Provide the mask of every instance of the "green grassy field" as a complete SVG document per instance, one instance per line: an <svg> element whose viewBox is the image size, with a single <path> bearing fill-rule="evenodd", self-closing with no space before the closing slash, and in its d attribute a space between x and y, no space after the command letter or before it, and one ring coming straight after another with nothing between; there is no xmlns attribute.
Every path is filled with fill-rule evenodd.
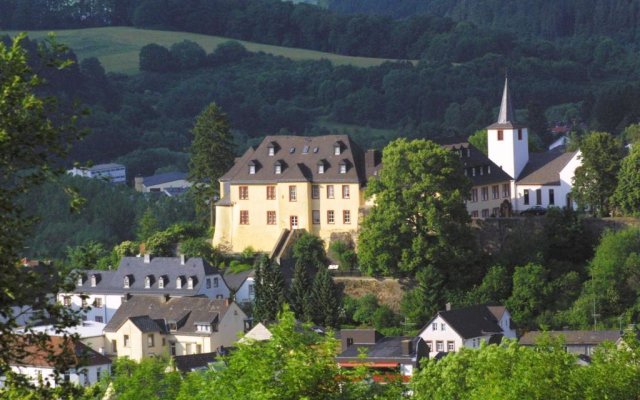
<svg viewBox="0 0 640 400"><path fill-rule="evenodd" d="M199 44L209 53L221 43L233 39L189 33L169 31L146 30L127 27L105 27L99 28L55 31L58 40L73 49L80 59L91 57L97 57L107 71L131 74L138 72L139 50L144 46L150 43L155 43L166 46L185 40L190 40ZM378 65L389 60L376 58L356 57L345 56L303 49L282 47L260 44L251 42L239 41L249 50L253 52L259 51L296 60L313 60L328 59L335 65L352 65L360 67L366 67ZM33 38L41 38L47 35L49 31L31 31L28 35ZM0 32L12 35L17 32Z"/></svg>

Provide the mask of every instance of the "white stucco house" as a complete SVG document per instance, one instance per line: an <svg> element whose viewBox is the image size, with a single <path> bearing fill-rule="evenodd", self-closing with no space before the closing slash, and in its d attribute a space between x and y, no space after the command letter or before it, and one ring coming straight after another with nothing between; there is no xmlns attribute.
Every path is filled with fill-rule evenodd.
<svg viewBox="0 0 640 400"><path fill-rule="evenodd" d="M106 164L99 164L88 168L82 167L75 167L67 171L67 173L73 176L78 176L97 179L103 179L115 184L122 184L126 183L126 168L123 164L110 163Z"/></svg>
<svg viewBox="0 0 640 400"><path fill-rule="evenodd" d="M241 304L253 302L255 298L255 270L250 270L234 273L228 271L224 273L223 277L226 284L230 291L234 293L234 297L235 301Z"/></svg>
<svg viewBox="0 0 640 400"><path fill-rule="evenodd" d="M483 341L487 343L499 343L503 338L516 338L516 334L509 311L504 306L480 305L438 312L422 329L418 335L423 339L429 348L429 356L433 357L440 353L457 352L461 347L478 348Z"/></svg>
<svg viewBox="0 0 640 400"><path fill-rule="evenodd" d="M51 336L46 344L46 348L28 344L25 348L26 354L19 360L13 361L10 365L12 371L23 375L33 383L37 385L40 381L52 387L57 386L56 371L58 375L58 380L67 381L78 385L87 386L97 383L103 374L110 374L112 362L109 358L97 352L80 342L59 336ZM63 357L69 368L63 371L57 371L49 356L53 354ZM25 336L23 340L29 340Z"/></svg>
<svg viewBox="0 0 640 400"><path fill-rule="evenodd" d="M133 295L150 295L180 297L203 296L212 299L225 299L229 297L230 292L219 270L198 257L188 259L184 256L176 257L153 257L146 255L142 257L123 257L116 271L92 270L81 271L73 293L58 293L58 302L77 310L82 309L87 320L108 324L125 299Z"/></svg>
<svg viewBox="0 0 640 400"><path fill-rule="evenodd" d="M473 187L466 207L473 218L485 218L491 216L506 216L505 208L516 214L535 206L545 207L575 207L571 194L575 171L581 164L581 156L579 151L565 152L564 142L555 142L548 151L534 153L529 151L528 128L524 125L517 122L506 78L497 122L487 127L487 156L467 142L459 140L455 143L447 143L445 147L458 152L465 167L465 173L472 181Z"/></svg>

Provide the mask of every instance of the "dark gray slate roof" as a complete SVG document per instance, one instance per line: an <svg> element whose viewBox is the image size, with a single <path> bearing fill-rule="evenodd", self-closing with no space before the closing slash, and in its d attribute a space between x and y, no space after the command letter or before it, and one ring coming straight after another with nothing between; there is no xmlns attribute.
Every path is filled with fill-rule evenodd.
<svg viewBox="0 0 640 400"><path fill-rule="evenodd" d="M538 339L545 334L555 338L562 337L564 340L566 345L598 345L605 341L615 342L622 337L622 333L618 330L596 331L581 330L575 331L568 330L564 331L550 331L546 332L540 331L533 331L525 333L518 342L523 345L535 345Z"/></svg>
<svg viewBox="0 0 640 400"><path fill-rule="evenodd" d="M483 153L465 139L461 138L443 138L436 141L443 147L459 154L464 169L465 168L467 177L472 181L473 186L478 186L510 181L511 177L492 161ZM472 171L474 167L476 171L475 177Z"/></svg>
<svg viewBox="0 0 640 400"><path fill-rule="evenodd" d="M256 149L250 148L241 157L236 160L234 165L219 181L235 183L308 182L337 182L366 184L367 170L374 171L375 167L366 168L365 163L365 153L346 135L331 135L311 137L295 136L281 136L267 136ZM282 165L282 174L276 174L274 165L278 162ZM340 165L343 161L347 166L347 173L340 174ZM340 155L334 155L334 147L337 143L341 149ZM324 163L324 173L318 173L318 163ZM255 174L249 174L249 164L255 165ZM269 156L269 146L274 146L275 152L274 156Z"/></svg>
<svg viewBox="0 0 640 400"><path fill-rule="evenodd" d="M208 264L202 258L196 257L185 260L182 266L180 257L156 257L151 259L149 263L145 263L143 257L123 257L117 270L113 271L89 270L84 272L86 278L82 286L76 286L75 291L79 293L148 294L168 294L174 296L192 296L198 293L201 286L205 284L205 276L217 273L217 269ZM151 288L145 288L145 279L148 275L151 280ZM96 275L97 280L95 288L91 286L91 275ZM187 281L190 276L193 281L193 289L188 289ZM129 277L129 288L124 288L124 280L125 276ZM182 279L182 289L177 288L177 277ZM160 278L164 279L164 288L159 288L159 282Z"/></svg>
<svg viewBox="0 0 640 400"><path fill-rule="evenodd" d="M336 361L349 362L395 362L410 363L416 358L421 349L418 343L422 342L424 349L426 353L426 346L420 337L400 336L394 337L384 337L380 338L374 343L355 343L349 347L336 357ZM410 354L403 354L402 347L403 340L410 340L412 344L411 346L412 350ZM366 349L366 358L360 358L360 349Z"/></svg>
<svg viewBox="0 0 640 400"><path fill-rule="evenodd" d="M529 161L521 173L517 180L517 184L552 185L560 185L560 177L559 175L562 170L576 154L578 152L566 152L561 148L555 148L551 150L543 153L531 153L529 156Z"/></svg>
<svg viewBox="0 0 640 400"><path fill-rule="evenodd" d="M461 337L465 339L495 334L502 334L503 330L498 324L495 316L486 305L476 305L469 307L447 311L441 311L437 314L448 323ZM433 320L424 327L428 328Z"/></svg>
<svg viewBox="0 0 640 400"><path fill-rule="evenodd" d="M200 369L206 368L210 363L215 362L218 356L218 352L209 352L211 353L189 354L191 355L174 356L173 358L175 362L176 367L179 371L184 373L189 372Z"/></svg>
<svg viewBox="0 0 640 400"><path fill-rule="evenodd" d="M167 172L169 173L158 174L151 176L143 178L143 184L146 186L152 186L157 185L179 180L187 180L187 173L181 172Z"/></svg>
<svg viewBox="0 0 640 400"><path fill-rule="evenodd" d="M237 273L225 272L223 278L228 288L232 290L238 290L246 280L247 278L255 276L255 270L249 270Z"/></svg>
<svg viewBox="0 0 640 400"><path fill-rule="evenodd" d="M133 296L120 306L104 330L108 332L115 332L129 319L142 330L166 332L169 328L168 323L176 322L178 333L196 333L196 323L209 324L221 321L230 306L226 300L218 299L211 299L204 297L179 297L166 299L162 296ZM203 336L211 333L202 332Z"/></svg>

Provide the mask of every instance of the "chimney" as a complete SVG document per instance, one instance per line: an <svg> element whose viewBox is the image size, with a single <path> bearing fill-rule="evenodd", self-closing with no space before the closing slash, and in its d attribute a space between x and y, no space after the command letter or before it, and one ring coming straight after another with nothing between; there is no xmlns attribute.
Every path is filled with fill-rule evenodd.
<svg viewBox="0 0 640 400"><path fill-rule="evenodd" d="M181 265L185 265L185 256L184 254L180 254L180 263Z"/></svg>
<svg viewBox="0 0 640 400"><path fill-rule="evenodd" d="M403 356L410 355L413 353L413 349L412 340L410 339L405 339L401 341L401 346L402 354Z"/></svg>
<svg viewBox="0 0 640 400"><path fill-rule="evenodd" d="M144 256L144 263L148 264L149 262L150 264L151 259L151 255L149 253L145 253Z"/></svg>
<svg viewBox="0 0 640 400"><path fill-rule="evenodd" d="M134 178L134 187L136 191L141 192L143 191L143 184L144 178L141 176L139 175Z"/></svg>
<svg viewBox="0 0 640 400"><path fill-rule="evenodd" d="M451 311L452 305L450 302L447 302L445 306L445 310L447 311Z"/></svg>

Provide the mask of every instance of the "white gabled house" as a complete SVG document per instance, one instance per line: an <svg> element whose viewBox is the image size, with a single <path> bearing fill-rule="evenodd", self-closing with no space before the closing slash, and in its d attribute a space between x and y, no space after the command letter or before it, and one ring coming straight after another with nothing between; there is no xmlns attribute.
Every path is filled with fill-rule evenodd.
<svg viewBox="0 0 640 400"><path fill-rule="evenodd" d="M234 301L241 304L251 303L255 298L255 270L250 270L234 273L228 271L224 273L223 278L225 283L228 288L230 293L234 293Z"/></svg>
<svg viewBox="0 0 640 400"><path fill-rule="evenodd" d="M91 270L83 271L78 275L74 293L58 293L58 302L77 310L84 309L85 319L107 324L127 297L134 295L149 295L183 297L203 296L212 299L228 299L230 292L219 270L198 257L187 259L183 256L177 257L152 257L146 255L142 257L123 257L116 271Z"/></svg>
<svg viewBox="0 0 640 400"><path fill-rule="evenodd" d="M483 341L487 343L498 343L504 338L516 338L516 334L509 311L503 306L476 305L459 309L441 311L423 327L418 336L422 338L430 349L429 354L431 358L440 353L457 352L461 347L478 348Z"/></svg>

